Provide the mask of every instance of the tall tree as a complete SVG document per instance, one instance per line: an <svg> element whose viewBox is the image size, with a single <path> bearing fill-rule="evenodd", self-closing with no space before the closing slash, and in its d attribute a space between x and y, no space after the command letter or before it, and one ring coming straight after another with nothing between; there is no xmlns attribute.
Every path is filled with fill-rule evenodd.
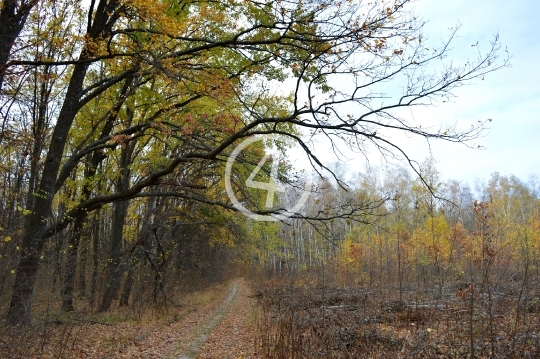
<svg viewBox="0 0 540 359"><path fill-rule="evenodd" d="M7 65L11 52L16 40L20 34L32 9L39 0L23 0L19 1L15 0L6 0L2 2L0 9L0 94L2 89L6 73Z"/></svg>
<svg viewBox="0 0 540 359"><path fill-rule="evenodd" d="M190 169L202 163L218 171L224 169L220 164L240 140L253 135L280 134L296 142L305 150L313 164L325 167L309 148L309 138L300 135L310 131L321 132L337 145L346 145L363 154L373 146L386 155L399 155L409 161L406 153L388 138L392 130L430 138L464 143L478 135L484 125L463 131L452 128L431 132L400 117L400 108L427 104L450 95L454 89L505 65L504 61L495 66L499 44L496 37L485 53L461 66L445 64L440 73L429 73L429 66L446 57L452 37L441 48L428 50L423 43L422 26L410 12L406 0L365 4L361 1L339 2L314 0L269 2L241 1L99 0L86 8L77 2L72 5L87 23L72 32L78 55L68 52L59 60L30 60L12 55L4 70L14 71L25 68L69 66L70 70L48 142L43 146L48 149L32 204L28 209L28 222L21 240L21 256L17 267L8 317L10 324L30 324L32 299L41 253L48 238L64 229L84 213L102 208L104 204L151 196L169 196L235 209L227 200L217 199L211 189L191 182ZM114 191L95 188L66 205L66 213L58 219L52 202L75 171L81 173L90 154L101 153L109 159L130 146L138 147L129 160L129 180ZM361 201L359 206L333 206L327 211L307 217L313 221L361 217L365 209ZM402 92L381 100L380 85L388 81L400 82L404 77L406 82ZM104 175L127 170L111 161L103 160ZM103 131L111 114L115 114L113 128L108 135L99 136ZM135 78L139 79L128 93L118 96L125 84ZM293 84L290 92L275 90L278 84ZM254 212L267 213L253 200L249 206ZM35 42L62 40L36 37ZM244 161L245 166L252 169L257 162ZM349 85L334 89L336 83Z"/></svg>

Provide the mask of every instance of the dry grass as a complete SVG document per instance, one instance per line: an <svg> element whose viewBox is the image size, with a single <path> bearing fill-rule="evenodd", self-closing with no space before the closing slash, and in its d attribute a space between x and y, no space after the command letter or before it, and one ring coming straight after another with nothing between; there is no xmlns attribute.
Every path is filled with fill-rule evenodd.
<svg viewBox="0 0 540 359"><path fill-rule="evenodd" d="M451 285L441 294L407 291L402 301L398 301L395 287L368 289L358 286L343 287L332 285L322 286L303 280L267 283L258 293L264 314L260 320L258 342L262 358L471 358L471 340L475 358L537 358L540 354L540 307L532 305L540 298L533 290L528 294L528 304L519 299L514 287L501 288L489 298L484 292L460 293Z"/></svg>

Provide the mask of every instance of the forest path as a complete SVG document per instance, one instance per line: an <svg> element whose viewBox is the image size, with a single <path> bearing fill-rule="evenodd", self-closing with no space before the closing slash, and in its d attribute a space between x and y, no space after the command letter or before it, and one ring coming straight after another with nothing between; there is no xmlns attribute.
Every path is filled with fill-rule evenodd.
<svg viewBox="0 0 540 359"><path fill-rule="evenodd" d="M221 305L214 309L213 313L192 331L190 336L177 347L172 356L166 358L183 359L204 359L217 358L222 359L255 358L255 350L253 334L255 314L255 300L250 297L251 291L243 279L238 279L233 282L231 291Z"/></svg>
<svg viewBox="0 0 540 359"><path fill-rule="evenodd" d="M235 281L232 288L224 302L220 306L215 309L213 314L203 322L197 326L186 341L188 344L182 344L175 351L175 353L171 356L176 359L196 359L199 353L210 335L228 311L232 301L236 298L238 291L238 281ZM184 353L180 355L176 353Z"/></svg>
<svg viewBox="0 0 540 359"><path fill-rule="evenodd" d="M241 359L257 358L254 334L257 335L256 324L256 300L251 297L252 292L244 279L239 279L234 283L237 285L238 291L234 299L230 305L228 312L207 339L199 354L196 358L201 359Z"/></svg>
<svg viewBox="0 0 540 359"><path fill-rule="evenodd" d="M145 333L141 333L137 339L114 356L114 358L175 359L238 359L257 358L254 354L255 312L256 299L250 298L251 292L249 287L244 279L239 278L232 281L229 285L229 290L205 305L197 308L190 314L176 322L161 328L151 329Z"/></svg>
<svg viewBox="0 0 540 359"><path fill-rule="evenodd" d="M133 315L131 311L119 311L105 314L95 320L75 319L71 321L64 319L64 323L51 322L48 326L30 328L25 332L20 330L7 333L0 331L0 358L32 358L125 359L240 359L255 358L256 312L256 300L250 297L251 293L247 281L241 278L237 278L226 283L221 283L185 297L185 303L178 306L161 308L154 312L150 310L139 317L122 320L122 315Z"/></svg>

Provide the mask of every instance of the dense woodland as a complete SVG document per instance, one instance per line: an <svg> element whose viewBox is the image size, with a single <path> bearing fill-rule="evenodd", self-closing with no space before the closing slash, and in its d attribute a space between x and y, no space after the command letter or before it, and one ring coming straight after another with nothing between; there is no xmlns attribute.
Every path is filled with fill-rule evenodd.
<svg viewBox="0 0 540 359"><path fill-rule="evenodd" d="M105 313L122 306L143 312L147 307L174 305L182 294L240 275L280 278L317 277L315 281L365 290L390 290L403 305L415 291L441 297L451 292L470 301L471 324L476 293L488 294L488 304L503 284L516 283L516 306L534 309L538 302L533 289L540 281L540 183L496 173L473 184L441 179L433 160L412 159L392 139L397 132L426 141L448 141L471 147L486 128L484 120L468 128L436 122L428 128L407 117L408 109L445 103L460 89L508 65L508 58L501 58L498 36L490 44L479 44L477 57L460 64L452 60L451 45L458 28L451 29L440 47L425 44L422 21L416 18L407 1L245 1L101 0L97 1L7 0L0 2L0 305L5 328L47 322L51 313ZM291 142L261 141L238 155L229 179L237 200L254 214L287 215L274 222L250 220L235 206L225 188L225 163L235 147L246 138L278 134ZM338 161L341 147L363 159L373 154L385 158L387 166L352 170L338 163L323 163L312 150L319 137L332 144ZM314 180L307 203L297 211L287 212L297 202L310 171L299 171L285 159L276 167L264 158L285 158L290 145L302 149ZM286 191L277 193L270 208L266 191L245 186L255 173L259 182L281 181ZM524 318L517 314L514 330Z"/></svg>

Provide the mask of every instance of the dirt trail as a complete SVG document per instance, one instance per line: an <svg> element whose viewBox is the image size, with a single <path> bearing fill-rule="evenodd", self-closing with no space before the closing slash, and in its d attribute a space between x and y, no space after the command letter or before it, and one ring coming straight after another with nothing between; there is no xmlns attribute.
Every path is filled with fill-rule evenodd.
<svg viewBox="0 0 540 359"><path fill-rule="evenodd" d="M238 291L238 282L235 282L230 292L224 302L220 306L216 308L212 316L198 326L192 334L188 341L188 345L184 345L174 351L177 353L184 353L179 355L175 353L172 357L176 359L196 359L203 346L206 342L208 338L227 312L233 300L236 296Z"/></svg>
<svg viewBox="0 0 540 359"><path fill-rule="evenodd" d="M243 279L238 281L238 294L232 303L228 312L214 330L207 340L197 358L200 359L244 359L257 358L254 336L256 332L256 324L255 320L256 316L256 300L251 297L251 291Z"/></svg>
<svg viewBox="0 0 540 359"><path fill-rule="evenodd" d="M236 279L231 283L230 290L220 297L202 307L194 308L194 312L174 323L142 334L134 341L114 356L116 358L173 359L187 359L210 358L218 359L239 358L256 358L251 354L254 350L251 328L254 314L255 300L248 297L251 293L249 288L244 279Z"/></svg>

